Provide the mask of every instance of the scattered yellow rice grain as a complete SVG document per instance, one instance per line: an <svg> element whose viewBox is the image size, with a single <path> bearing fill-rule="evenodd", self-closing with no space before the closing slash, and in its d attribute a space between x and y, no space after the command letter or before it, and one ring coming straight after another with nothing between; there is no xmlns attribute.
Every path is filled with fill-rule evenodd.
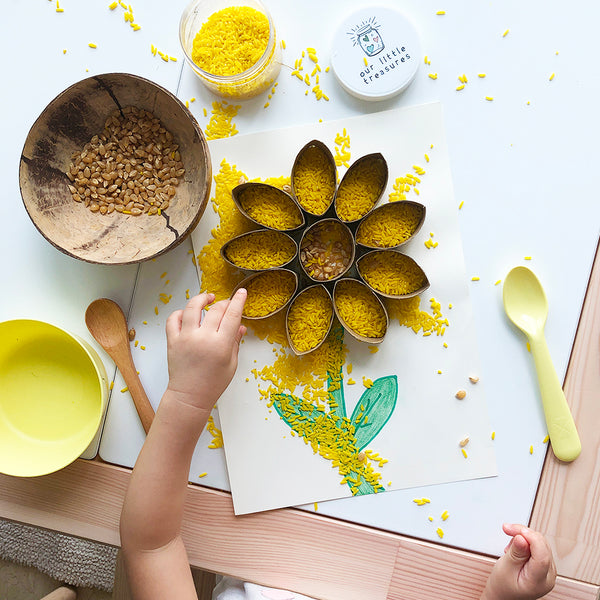
<svg viewBox="0 0 600 600"><path fill-rule="evenodd" d="M202 478L206 476L207 476L207 472L204 472L200 474L199 473L198 478Z"/></svg>
<svg viewBox="0 0 600 600"><path fill-rule="evenodd" d="M485 100L489 101L493 101L494 99L494 97L489 96L485 96Z"/></svg>
<svg viewBox="0 0 600 600"><path fill-rule="evenodd" d="M478 73L478 77L480 78L484 78L486 77L486 73Z"/></svg>
<svg viewBox="0 0 600 600"><path fill-rule="evenodd" d="M431 64L429 60L427 55L425 55L424 59L424 63L427 65L430 65Z"/></svg>
<svg viewBox="0 0 600 600"><path fill-rule="evenodd" d="M464 201L465 200L461 201L458 208L460 209L458 210L462 209L462 208L464 204Z"/></svg>
<svg viewBox="0 0 600 600"><path fill-rule="evenodd" d="M370 247L387 248L393 248L408 240L415 232L423 218L423 207L412 203L397 202L385 204L377 208L362 221L356 232L356 242Z"/></svg>
<svg viewBox="0 0 600 600"><path fill-rule="evenodd" d="M121 389L121 393L124 393L128 391L128 387L126 385L125 387Z"/></svg>
<svg viewBox="0 0 600 600"><path fill-rule="evenodd" d="M447 510L446 510L441 514L441 518L444 522L445 521L449 518L449 514Z"/></svg>
<svg viewBox="0 0 600 600"><path fill-rule="evenodd" d="M532 260L532 257L530 256L526 256L525 255L524 260Z"/></svg>
<svg viewBox="0 0 600 600"><path fill-rule="evenodd" d="M424 154L424 157L427 163L431 162L430 161L430 159L428 155L429 154Z"/></svg>
<svg viewBox="0 0 600 600"><path fill-rule="evenodd" d="M503 32L502 37L506 37L508 35L509 31L509 29L506 29L504 33Z"/></svg>
<svg viewBox="0 0 600 600"><path fill-rule="evenodd" d="M527 342L526 345L527 351L530 352L531 352L531 347L529 342Z"/></svg>
<svg viewBox="0 0 600 600"><path fill-rule="evenodd" d="M401 296L415 292L425 286L427 281L425 274L415 261L408 256L392 251L374 251L364 256L358 263L358 269L361 276L369 286L378 292L393 296Z"/></svg>
<svg viewBox="0 0 600 600"><path fill-rule="evenodd" d="M465 88L465 84L462 84L456 87L456 91L460 91L464 89Z"/></svg>
<svg viewBox="0 0 600 600"><path fill-rule="evenodd" d="M303 291L296 297L290 306L287 318L287 325L291 343L298 352L306 352L312 350L322 343L328 333L333 314L333 308L330 296L322 286L314 286Z"/></svg>
<svg viewBox="0 0 600 600"><path fill-rule="evenodd" d="M444 536L444 532L441 527L440 529L439 526L436 530L437 535L442 539Z"/></svg>
<svg viewBox="0 0 600 600"><path fill-rule="evenodd" d="M247 297L242 316L259 318L269 315L283 307L291 298L296 288L296 281L292 273L288 271L275 270L262 272L246 284L247 293Z"/></svg>
<svg viewBox="0 0 600 600"><path fill-rule="evenodd" d="M545 444L549 441L549 435L546 435L543 440L542 443Z"/></svg>
<svg viewBox="0 0 600 600"><path fill-rule="evenodd" d="M65 49L63 49L63 54L66 54L67 52L67 50Z"/></svg>
<svg viewBox="0 0 600 600"><path fill-rule="evenodd" d="M461 448L461 451L465 459L469 457L468 456L466 450L463 448Z"/></svg>
<svg viewBox="0 0 600 600"><path fill-rule="evenodd" d="M112 10L113 10L118 6L118 2L116 0L109 5L109 9Z"/></svg>
<svg viewBox="0 0 600 600"><path fill-rule="evenodd" d="M353 369L353 367L352 363L348 363L346 367L348 375L349 374L351 374Z"/></svg>
<svg viewBox="0 0 600 600"><path fill-rule="evenodd" d="M111 389L111 392L114 387L114 381L115 380L111 381L109 388L110 391Z"/></svg>
<svg viewBox="0 0 600 600"><path fill-rule="evenodd" d="M281 43L281 48L285 50L286 48L286 44L284 40L282 38Z"/></svg>
<svg viewBox="0 0 600 600"><path fill-rule="evenodd" d="M366 57L363 57L363 59L365 66L368 66L368 62Z"/></svg>
<svg viewBox="0 0 600 600"><path fill-rule="evenodd" d="M375 346L370 346L369 348L369 352L372 354L377 353L379 351L379 347Z"/></svg>
<svg viewBox="0 0 600 600"><path fill-rule="evenodd" d="M144 345L140 345L140 349L144 351L146 350L146 347Z"/></svg>
<svg viewBox="0 0 600 600"><path fill-rule="evenodd" d="M429 72L428 77L433 80L437 80L438 76L438 74L436 73L430 73Z"/></svg>
<svg viewBox="0 0 600 600"><path fill-rule="evenodd" d="M491 439L494 440L495 440L496 432L494 431L492 431L491 435Z"/></svg>
<svg viewBox="0 0 600 600"><path fill-rule="evenodd" d="M480 279L480 277L476 276L474 276L470 279L473 281L479 281Z"/></svg>
<svg viewBox="0 0 600 600"><path fill-rule="evenodd" d="M334 300L339 316L348 328L365 338L381 338L386 332L386 319L384 310L376 296L364 285L354 279L340 280L336 286Z"/></svg>
<svg viewBox="0 0 600 600"><path fill-rule="evenodd" d="M494 284L496 286L500 284L501 283L501 279L497 280Z"/></svg>
<svg viewBox="0 0 600 600"><path fill-rule="evenodd" d="M270 104L269 102L266 102L263 107L263 108L267 108Z"/></svg>
<svg viewBox="0 0 600 600"><path fill-rule="evenodd" d="M233 6L214 12L204 23L193 40L192 59L200 68L211 74L221 76L228 76L235 75L247 70L258 62L266 50L269 38L270 31L268 18L262 12L247 6Z"/></svg>
<svg viewBox="0 0 600 600"><path fill-rule="evenodd" d="M534 450L533 445L531 445L529 449L530 456L531 455L532 455Z"/></svg>
<svg viewBox="0 0 600 600"><path fill-rule="evenodd" d="M97 48L97 44L96 44L92 42L91 41L88 45L90 48L95 49Z"/></svg>
<svg viewBox="0 0 600 600"><path fill-rule="evenodd" d="M424 498L417 498L413 499L413 502L417 504L418 506L422 506L431 502L432 501L428 498L422 497Z"/></svg>
<svg viewBox="0 0 600 600"><path fill-rule="evenodd" d="M440 10L436 12L436 15L444 15L446 14L445 10Z"/></svg>
<svg viewBox="0 0 600 600"><path fill-rule="evenodd" d="M154 309L155 314L157 315L159 314L158 307L159 306L155 306Z"/></svg>
<svg viewBox="0 0 600 600"><path fill-rule="evenodd" d="M350 385L354 385L356 383L354 379L350 378L347 380L347 384Z"/></svg>
<svg viewBox="0 0 600 600"><path fill-rule="evenodd" d="M373 381L370 379L363 376L362 378L362 382L365 388L369 389L370 388L373 386Z"/></svg>
<svg viewBox="0 0 600 600"><path fill-rule="evenodd" d="M231 105L224 101L220 102L216 101L212 103L212 111L210 119L205 129L205 133L208 140L217 139L234 136L238 133L237 129L232 120L237 114L242 105Z"/></svg>

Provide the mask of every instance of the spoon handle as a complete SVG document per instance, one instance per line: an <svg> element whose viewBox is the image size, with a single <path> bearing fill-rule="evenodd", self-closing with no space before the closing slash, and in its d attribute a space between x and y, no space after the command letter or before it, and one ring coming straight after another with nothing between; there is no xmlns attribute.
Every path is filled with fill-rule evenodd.
<svg viewBox="0 0 600 600"><path fill-rule="evenodd" d="M530 338L531 350L534 358L546 421L553 452L558 459L567 462L575 460L581 452L581 444L575 424L551 358L545 338L542 331L539 335Z"/></svg>

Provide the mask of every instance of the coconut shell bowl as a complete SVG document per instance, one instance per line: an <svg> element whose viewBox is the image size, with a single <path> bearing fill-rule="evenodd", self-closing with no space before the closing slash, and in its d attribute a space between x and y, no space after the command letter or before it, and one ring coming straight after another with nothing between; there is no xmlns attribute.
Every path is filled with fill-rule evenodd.
<svg viewBox="0 0 600 600"><path fill-rule="evenodd" d="M112 73L94 76L75 83L51 101L33 125L26 139L20 162L20 188L25 207L34 225L53 246L68 255L91 263L106 264L125 264L138 263L158 256L179 244L195 228L205 209L209 197L212 173L208 147L199 125L181 102L170 92L149 80L127 73ZM112 133L111 117L122 137L133 110L134 115L142 114L142 136L131 135L132 145L127 148L128 141ZM83 164L81 156L97 135L93 164ZM148 143L148 135L155 135L156 144ZM99 160L102 171L93 172ZM99 186L90 195L89 185Z"/></svg>

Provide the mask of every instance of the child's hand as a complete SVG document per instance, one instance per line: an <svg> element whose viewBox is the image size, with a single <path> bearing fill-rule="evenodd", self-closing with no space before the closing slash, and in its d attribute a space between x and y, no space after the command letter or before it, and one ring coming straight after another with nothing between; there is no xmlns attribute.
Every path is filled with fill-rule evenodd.
<svg viewBox="0 0 600 600"><path fill-rule="evenodd" d="M191 405L210 410L231 381L236 369L240 341L246 330L241 323L242 312L247 295L246 290L240 288L231 300L226 300L215 303L206 313L201 323L202 309L215 300L213 294L201 294L192 298L183 310L176 311L168 318L166 326L169 379L168 390L175 393L181 401Z"/></svg>
<svg viewBox="0 0 600 600"><path fill-rule="evenodd" d="M504 524L503 529L506 534L513 537L505 549L505 554L498 560L489 576L485 589L480 600L532 600L542 597L553 589L556 577L556 570L549 545L543 535L522 525L510 524Z"/></svg>

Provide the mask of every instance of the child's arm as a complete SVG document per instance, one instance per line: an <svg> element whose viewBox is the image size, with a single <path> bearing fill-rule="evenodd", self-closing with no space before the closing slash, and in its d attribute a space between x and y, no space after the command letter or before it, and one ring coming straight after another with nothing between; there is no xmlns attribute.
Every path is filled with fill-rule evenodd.
<svg viewBox="0 0 600 600"><path fill-rule="evenodd" d="M542 597L553 589L556 577L556 569L553 561L551 549L543 535L522 525L504 524L503 531L512 538L505 549L505 553L493 567L480 600L533 600Z"/></svg>
<svg viewBox="0 0 600 600"><path fill-rule="evenodd" d="M229 383L236 369L239 343L246 329L240 323L246 295L245 290L239 290L231 301L218 302L209 309L200 325L202 309L215 299L212 294L202 294L191 299L184 310L177 311L169 317L166 328L169 372L169 383L133 471L121 515L120 532L127 577L133 597L137 600L175 598L179 600L197 599L185 549L180 536L180 529L192 455L212 408Z"/></svg>

